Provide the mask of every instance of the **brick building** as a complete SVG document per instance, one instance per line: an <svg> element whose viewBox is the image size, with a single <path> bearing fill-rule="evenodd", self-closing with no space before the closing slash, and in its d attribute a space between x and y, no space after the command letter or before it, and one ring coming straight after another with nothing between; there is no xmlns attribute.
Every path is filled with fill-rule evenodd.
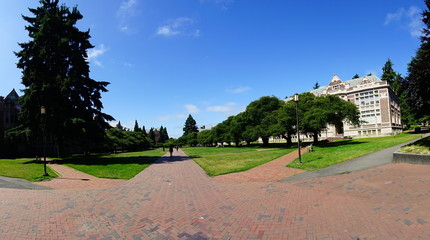
<svg viewBox="0 0 430 240"><path fill-rule="evenodd" d="M18 122L18 115L20 110L20 106L18 102L19 98L19 97L15 90L14 89L5 97L0 96L0 140L3 140L5 131L12 128L17 126Z"/></svg>
<svg viewBox="0 0 430 240"><path fill-rule="evenodd" d="M329 126L327 131L323 132L321 137L338 137L343 136L358 137L375 136L392 135L400 133L402 130L399 101L395 93L386 81L383 81L376 76L372 75L353 79L347 81L343 81L335 74L328 85L311 91L310 92L318 96L331 95L336 95L345 100L355 104L358 108L360 112L360 120L364 122L359 128L345 123L341 126Z"/></svg>

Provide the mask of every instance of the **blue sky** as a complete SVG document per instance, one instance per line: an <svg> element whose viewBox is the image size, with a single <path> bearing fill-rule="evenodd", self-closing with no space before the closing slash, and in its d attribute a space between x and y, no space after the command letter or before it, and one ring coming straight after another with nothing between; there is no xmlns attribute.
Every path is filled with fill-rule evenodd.
<svg viewBox="0 0 430 240"><path fill-rule="evenodd" d="M147 128L165 126L171 137L180 137L187 114L192 114L198 125L212 126L241 111L252 101L264 96L273 95L280 98L311 90L317 80L321 86L328 84L334 73L344 80L350 80L355 73L361 76L371 73L380 76L382 67L389 57L394 64L394 70L406 75L407 65L419 46L420 30L423 26L420 20L421 12L425 9L424 0L327 0L323 1L269 0L98 0L59 0L70 7L77 5L84 18L77 25L82 30L90 29L92 43L95 47L89 54L92 79L110 82L109 91L103 95L104 111L121 121L122 125L132 128L135 120ZM36 1L17 0L5 2L0 9L0 95L7 95L12 88L23 89L20 70L16 68L17 59L12 52L20 50L17 43L29 41L24 28L27 24L20 15L31 15L26 8L39 5Z"/></svg>

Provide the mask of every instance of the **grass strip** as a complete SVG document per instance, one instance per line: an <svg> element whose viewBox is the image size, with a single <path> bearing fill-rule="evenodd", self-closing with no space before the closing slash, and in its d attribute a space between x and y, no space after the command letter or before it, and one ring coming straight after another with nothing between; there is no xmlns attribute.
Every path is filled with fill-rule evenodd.
<svg viewBox="0 0 430 240"><path fill-rule="evenodd" d="M430 136L425 138L424 138L406 146L403 147L398 151L404 153L425 154L430 154Z"/></svg>
<svg viewBox="0 0 430 240"><path fill-rule="evenodd" d="M288 167L302 169L311 171L324 168L335 164L353 159L382 149L387 148L421 137L421 134L415 134L404 133L394 136L354 139L333 141L326 143L321 143L317 146L313 146L314 152L302 154L302 160L303 164L297 164L298 158L286 166Z"/></svg>
<svg viewBox="0 0 430 240"><path fill-rule="evenodd" d="M136 152L131 152L107 155L76 156L60 160L58 163L71 167L75 169L99 178L120 179L131 179L166 153L160 149L155 149L151 150Z"/></svg>
<svg viewBox="0 0 430 240"><path fill-rule="evenodd" d="M258 147L246 147L240 148L226 147L222 148L206 147L199 147L195 148L183 148L184 152L189 156L191 156L196 163L203 169L204 169L209 176L214 176L247 170L258 166L276 159L295 150L293 149L269 149L265 151L257 151Z"/></svg>
<svg viewBox="0 0 430 240"><path fill-rule="evenodd" d="M35 182L59 176L48 167L47 168L47 172L50 176L42 176L44 170L43 161L37 161L33 159L0 159L0 175L2 176L25 179L29 181Z"/></svg>

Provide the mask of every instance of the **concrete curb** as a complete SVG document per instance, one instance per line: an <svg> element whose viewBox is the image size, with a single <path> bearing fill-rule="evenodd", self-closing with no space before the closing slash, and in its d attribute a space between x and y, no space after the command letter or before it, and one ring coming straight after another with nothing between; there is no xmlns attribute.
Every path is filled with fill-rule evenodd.
<svg viewBox="0 0 430 240"><path fill-rule="evenodd" d="M430 155L426 154L422 154L406 153L394 152L393 154L393 158L392 162L395 163L404 163L417 164L421 164L430 165Z"/></svg>

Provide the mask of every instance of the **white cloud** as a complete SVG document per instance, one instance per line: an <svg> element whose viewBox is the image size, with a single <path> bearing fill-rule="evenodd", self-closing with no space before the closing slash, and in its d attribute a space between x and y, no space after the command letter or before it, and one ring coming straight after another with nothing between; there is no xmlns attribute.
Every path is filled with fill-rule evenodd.
<svg viewBox="0 0 430 240"><path fill-rule="evenodd" d="M222 10L228 10L229 6L234 3L235 0L200 0L201 3L210 2L217 4Z"/></svg>
<svg viewBox="0 0 430 240"><path fill-rule="evenodd" d="M195 114L200 112L200 111L197 106L191 104L187 104L183 106L185 107L183 108L185 108L187 113L191 114Z"/></svg>
<svg viewBox="0 0 430 240"><path fill-rule="evenodd" d="M242 87L239 87L235 89L231 89L227 90L227 92L234 93L234 94L238 94L246 92L250 90L251 90L251 88L246 86Z"/></svg>
<svg viewBox="0 0 430 240"><path fill-rule="evenodd" d="M209 106L206 110L210 112L214 112L221 113L228 115L233 115L238 113L244 110L244 109L239 108L236 103L232 102L230 102L223 105L213 106Z"/></svg>
<svg viewBox="0 0 430 240"><path fill-rule="evenodd" d="M122 64L126 67L131 67L129 68L136 66L134 64L127 62L125 62Z"/></svg>
<svg viewBox="0 0 430 240"><path fill-rule="evenodd" d="M412 6L408 8L410 9L399 8L396 12L387 14L385 20L384 25L388 25L394 23L400 25L400 27L407 30L413 37L417 37L421 35L421 31L424 26L421 20L422 16L421 15L421 11L418 7L414 6Z"/></svg>
<svg viewBox="0 0 430 240"><path fill-rule="evenodd" d="M128 24L130 18L138 14L137 6L138 4L138 0L123 0L116 14L118 19L119 19L119 30L122 32L130 32L130 28Z"/></svg>
<svg viewBox="0 0 430 240"><path fill-rule="evenodd" d="M181 17L168 21L168 23L164 25L157 28L156 35L160 35L162 36L169 37L177 35L181 35L191 37L199 37L200 35L200 30L195 28L194 25L194 20L190 18L185 17Z"/></svg>
<svg viewBox="0 0 430 240"><path fill-rule="evenodd" d="M100 44L99 46L88 50L87 54L88 58L87 56L88 61L89 61L93 63L98 66L103 66L103 64L97 59L101 56L109 49L105 48L104 44Z"/></svg>
<svg viewBox="0 0 430 240"><path fill-rule="evenodd" d="M176 119L185 119L187 116L183 114L176 114L178 115L173 115L161 116L157 117L158 122L159 121L163 121L164 122Z"/></svg>
<svg viewBox="0 0 430 240"><path fill-rule="evenodd" d="M157 29L157 33L155 34L159 35L168 36L172 36L180 34L180 32L178 31L173 30L171 26L165 25L166 26L162 26Z"/></svg>

